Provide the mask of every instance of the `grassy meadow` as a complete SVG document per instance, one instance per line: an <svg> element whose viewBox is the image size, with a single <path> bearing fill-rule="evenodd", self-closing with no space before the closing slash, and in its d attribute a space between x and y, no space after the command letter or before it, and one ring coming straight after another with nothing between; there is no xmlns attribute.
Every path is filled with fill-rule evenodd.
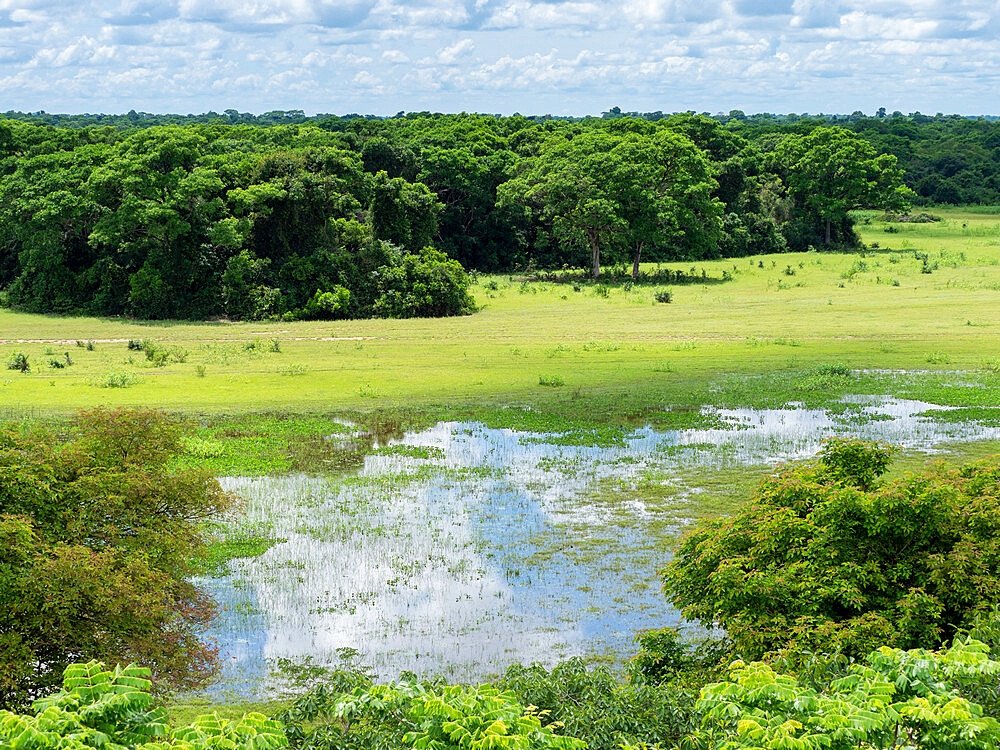
<svg viewBox="0 0 1000 750"><path fill-rule="evenodd" d="M997 362L1000 318L1000 215L983 210L935 209L944 221L922 224L885 224L877 214L859 215L859 231L871 249L864 253L811 252L669 265L697 276L700 281L667 287L590 284L582 275L577 284L522 280L519 276L481 276L473 289L480 313L448 319L230 323L142 322L128 320L30 315L0 309L0 361L19 351L29 355L30 374L7 369L0 373L0 405L8 414L61 412L96 404L149 404L197 413L266 411L337 412L408 408L449 411L514 403L553 404L559 411L591 400L597 412L641 412L649 403L704 403L706 389L721 377L802 372L832 361L858 369L950 371L981 368ZM128 348L128 340L155 341L160 361ZM666 287L673 293L670 304L657 302L654 295Z"/></svg>

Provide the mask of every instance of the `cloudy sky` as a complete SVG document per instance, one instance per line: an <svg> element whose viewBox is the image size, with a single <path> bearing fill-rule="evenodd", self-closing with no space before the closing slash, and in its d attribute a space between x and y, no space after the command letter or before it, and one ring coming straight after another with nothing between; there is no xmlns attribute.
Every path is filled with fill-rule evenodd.
<svg viewBox="0 0 1000 750"><path fill-rule="evenodd" d="M400 110L596 114L616 105L625 110L788 112L873 112L880 106L905 112L1000 113L1000 3L953 0L623 0L93 0L0 0L0 110L67 112L170 112L302 110L314 112L392 114Z"/></svg>

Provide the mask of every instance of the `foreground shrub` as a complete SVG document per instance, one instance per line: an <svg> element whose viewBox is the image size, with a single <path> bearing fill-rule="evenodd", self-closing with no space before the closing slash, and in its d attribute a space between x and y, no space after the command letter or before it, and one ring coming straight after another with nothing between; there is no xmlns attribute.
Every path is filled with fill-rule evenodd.
<svg viewBox="0 0 1000 750"><path fill-rule="evenodd" d="M730 518L703 521L680 542L675 559L661 571L665 591L686 616L710 627L721 623L741 654L754 659L780 650L826 652L838 650L857 658L882 645L898 648L935 647L952 639L960 628L970 625L977 614L1000 602L1000 462L990 458L953 471L936 468L882 486L877 482L889 464L889 449L851 439L834 439L825 443L818 461L789 466L763 481L750 502Z"/></svg>
<svg viewBox="0 0 1000 750"><path fill-rule="evenodd" d="M123 750L128 747L146 750L276 750L288 745L280 724L260 714L249 714L236 721L228 721L213 715L200 716L189 726L169 730L163 710L155 707L150 691L149 670L132 666L107 669L102 662L92 661L86 664L73 664L66 668L62 691L34 703L32 715L20 715L0 710L0 747L36 750Z"/></svg>
<svg viewBox="0 0 1000 750"><path fill-rule="evenodd" d="M810 687L794 677L776 673L768 664L733 662L728 680L704 687L695 708L703 714L702 727L682 742L682 747L692 749L787 748L797 750L847 750L851 748L922 748L928 750L993 750L1000 742L1000 725L995 718L984 717L982 707L961 695L963 685L995 683L1000 671L1000 663L989 658L989 648L976 640L958 640L949 650L933 652L920 649L905 651L882 647L824 684Z"/></svg>
<svg viewBox="0 0 1000 750"><path fill-rule="evenodd" d="M352 748L375 750L406 747L437 750L582 750L587 746L581 740L557 733L561 726L549 720L547 712L520 703L514 693L491 686L450 686L435 682L403 681L386 685L376 685L362 672L343 671L332 674L330 685L318 687L298 700L278 718L287 723L286 732L292 747L313 750Z"/></svg>
<svg viewBox="0 0 1000 750"><path fill-rule="evenodd" d="M511 691L522 704L537 706L562 725L562 732L585 741L589 750L618 750L623 743L671 746L696 726L692 706L697 690L688 690L677 683L664 680L657 682L636 679L626 680L619 674L604 666L588 669L581 658L573 658L556 665L551 671L539 664L511 666L497 684L501 689ZM692 665L678 657L675 667L686 669Z"/></svg>
<svg viewBox="0 0 1000 750"><path fill-rule="evenodd" d="M50 433L13 427L0 430L0 707L21 708L56 688L67 665L85 658L136 662L152 668L163 686L194 686L215 669L215 648L201 640L202 627L215 614L212 600L189 581L194 563L205 547L204 521L223 511L232 500L209 474L199 471L176 471L167 467L171 457L183 450L181 426L161 412L143 409L96 409L78 414L74 438L62 442Z"/></svg>

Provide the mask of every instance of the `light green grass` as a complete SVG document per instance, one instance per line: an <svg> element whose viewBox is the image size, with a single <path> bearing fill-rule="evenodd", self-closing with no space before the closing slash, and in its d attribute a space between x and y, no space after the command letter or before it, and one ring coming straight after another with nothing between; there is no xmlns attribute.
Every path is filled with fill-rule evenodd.
<svg viewBox="0 0 1000 750"><path fill-rule="evenodd" d="M952 370L978 367L1000 353L1000 216L943 209L944 223L895 226L901 231L888 235L879 221L860 227L864 241L881 245L866 255L817 252L677 264L671 266L719 278L725 270L734 278L724 283L675 286L672 304L654 302L656 287L612 288L606 298L586 284L577 293L571 284L527 283L510 276L482 277L473 291L482 311L472 316L444 319L279 323L144 323L125 320L44 316L0 311L0 363L17 350L30 355L31 374L0 370L0 409L12 414L28 411L63 411L94 404L151 404L171 409L234 412L273 409L334 411L494 402L566 399L594 393L662 392L664 399L703 386L722 373L753 374L799 369L835 361L859 368ZM153 339L189 352L185 360L155 367L125 345L128 339ZM75 364L60 370L46 364L68 351ZM937 269L927 275L913 252L926 253ZM122 372L130 376L125 387L99 387ZM565 383L559 389L540 384L540 373ZM74 345L76 340L97 342L93 351ZM280 340L280 353L267 351L271 339Z"/></svg>

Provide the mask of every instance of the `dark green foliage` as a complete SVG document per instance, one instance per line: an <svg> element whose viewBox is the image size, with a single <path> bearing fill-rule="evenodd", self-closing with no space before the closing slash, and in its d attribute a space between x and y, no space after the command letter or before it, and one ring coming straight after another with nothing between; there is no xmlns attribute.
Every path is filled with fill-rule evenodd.
<svg viewBox="0 0 1000 750"><path fill-rule="evenodd" d="M30 372L30 365L28 356L22 352L14 352L9 356L7 363L7 369L19 371L23 373L27 373Z"/></svg>
<svg viewBox="0 0 1000 750"><path fill-rule="evenodd" d="M474 311L474 303L467 291L469 281L465 272L457 261L450 259L443 253L432 248L427 248L418 255L405 255L395 267L383 270L379 286L381 293L372 306L372 312L379 317L433 317L451 314L466 314Z"/></svg>
<svg viewBox="0 0 1000 750"><path fill-rule="evenodd" d="M214 612L212 602L189 581L193 562L204 548L202 522L223 510L232 500L206 472L168 470L167 461L181 450L180 426L160 412L141 409L98 409L79 413L73 438L62 442L50 434L10 427L0 430L0 706L23 706L56 686L65 665L84 656L137 662L154 669L167 686L193 685L214 669L214 648L200 641L197 633Z"/></svg>
<svg viewBox="0 0 1000 750"><path fill-rule="evenodd" d="M902 174L893 155L879 154L869 142L841 128L817 128L805 135L789 135L778 144L772 155L774 171L780 175L794 203L794 218L785 234L788 244L795 249L804 249L810 244L856 244L848 211L859 208L883 208L897 210L905 207L910 191L902 186Z"/></svg>
<svg viewBox="0 0 1000 750"><path fill-rule="evenodd" d="M576 658L560 663L550 671L538 664L512 666L496 684L500 689L511 691L522 703L533 705L550 712L549 716L563 725L562 732L585 741L589 750L617 750L622 743L671 746L694 728L696 719L692 712L693 692L672 681L623 680L620 675L603 666L588 669L582 659Z"/></svg>
<svg viewBox="0 0 1000 750"><path fill-rule="evenodd" d="M856 245L848 208L902 205L891 199L899 174L892 156L878 155L867 138L818 120L793 128L748 117L725 124L706 116L684 115L573 121L538 118L424 114L384 119L307 117L296 112L253 116L238 114L179 117L22 117L4 123L0 156L0 286L7 304L28 311L128 315L151 318L361 317L390 314L460 314L465 290L454 287L432 312L398 284L412 275L403 260L433 246L467 268L485 271L574 266L599 271L599 261L629 263L637 279L642 261L677 261L786 251L823 243L826 233L840 245ZM335 294L338 286L351 293L347 305L310 304L317 292ZM107 121L122 129L80 126ZM64 129L30 123L64 122ZM448 273L453 285L465 278Z"/></svg>
<svg viewBox="0 0 1000 750"><path fill-rule="evenodd" d="M860 656L881 645L900 648L937 647L973 621L978 613L1000 603L1000 462L992 458L955 470L933 469L883 485L877 481L889 464L889 449L847 438L826 442L817 461L792 465L763 480L750 502L730 518L703 521L680 542L675 560L662 571L665 591L688 618L723 626L739 652L755 659L772 652L833 651Z"/></svg>
<svg viewBox="0 0 1000 750"><path fill-rule="evenodd" d="M549 670L539 665L512 666L502 678L477 688L445 685L441 680L409 680L387 685L374 685L370 676L361 670L336 670L327 675L324 683L312 689L276 718L284 723L291 747L302 750L392 749L411 746L425 736L442 742L441 748L451 747L464 732L458 727L439 723L442 705L447 707L452 720L473 731L487 711L499 711L495 718L504 718L509 730L481 747L579 748L581 739L589 750L617 750L622 742L672 745L696 725L691 709L695 692L667 682L629 681L606 667L587 668L582 659L571 659ZM509 738L517 733L535 738L529 744L510 743Z"/></svg>
<svg viewBox="0 0 1000 750"><path fill-rule="evenodd" d="M56 131L15 123L11 131L15 154L0 164L0 281L10 305L28 311L128 315L143 318L173 318L362 317L374 314L373 306L380 297L424 293L399 287L412 276L403 259L422 253L435 240L441 203L425 185L382 173L367 174L355 150L345 150L342 136L314 128L282 127L265 130L224 126L151 127L122 134L77 130L71 139ZM462 288L448 290L433 307L417 302L384 305L377 314L455 315L468 309L461 304L469 281L463 273L448 273L446 282ZM341 299L340 289L348 290L351 300Z"/></svg>

